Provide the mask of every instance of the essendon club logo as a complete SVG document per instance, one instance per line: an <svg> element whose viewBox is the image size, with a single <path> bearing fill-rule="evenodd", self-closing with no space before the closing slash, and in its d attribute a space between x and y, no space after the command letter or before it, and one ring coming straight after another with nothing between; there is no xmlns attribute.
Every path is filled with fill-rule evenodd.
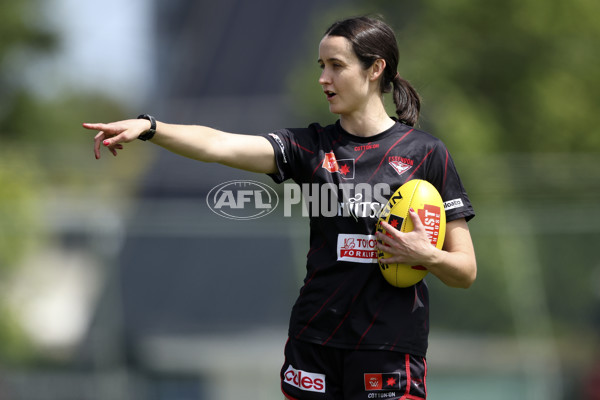
<svg viewBox="0 0 600 400"><path fill-rule="evenodd" d="M355 159L343 159L337 160L333 151L325 154L325 157L322 164L322 167L331 173L339 173L343 179L354 179L355 163Z"/></svg>
<svg viewBox="0 0 600 400"><path fill-rule="evenodd" d="M389 165L393 167L396 172L400 175L411 169L414 164L413 160L404 157L394 156L389 156L388 161Z"/></svg>
<svg viewBox="0 0 600 400"><path fill-rule="evenodd" d="M364 378L365 390L368 391L397 390L401 389L400 388L400 373L365 373Z"/></svg>

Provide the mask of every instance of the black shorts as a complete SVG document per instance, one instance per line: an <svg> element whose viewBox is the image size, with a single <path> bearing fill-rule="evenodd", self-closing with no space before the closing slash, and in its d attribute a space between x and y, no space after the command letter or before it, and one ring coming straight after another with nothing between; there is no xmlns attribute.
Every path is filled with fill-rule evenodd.
<svg viewBox="0 0 600 400"><path fill-rule="evenodd" d="M292 400L298 399L341 400L394 399L421 400L426 399L426 375L427 371L425 358L398 352L373 350L349 350L333 348L289 339L285 347L285 361L281 371L281 383L282 391L286 398Z"/></svg>

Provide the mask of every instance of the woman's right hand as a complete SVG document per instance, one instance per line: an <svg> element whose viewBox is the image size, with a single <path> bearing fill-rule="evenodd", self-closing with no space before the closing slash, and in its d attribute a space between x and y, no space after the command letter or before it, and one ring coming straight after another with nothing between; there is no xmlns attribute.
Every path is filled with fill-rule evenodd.
<svg viewBox="0 0 600 400"><path fill-rule="evenodd" d="M117 151L123 148L122 143L127 143L137 139L139 135L146 131L150 128L150 121L143 119L132 119L109 123L83 123L83 128L99 131L94 138L94 153L97 160L101 155L100 150L101 144L108 148L115 157L117 155Z"/></svg>
<svg viewBox="0 0 600 400"><path fill-rule="evenodd" d="M215 162L235 168L260 173L276 173L278 169L275 160L275 152L273 147L265 137L258 135L228 133L205 126L168 124L156 120L156 134L152 139L153 143L174 153L186 157L204 162ZM99 131L95 137L94 150L96 158L99 159L101 145L107 147L113 155L117 156L117 151L123 148L122 144L136 140L140 135L151 128L150 121L143 119L133 119L109 123L84 123L83 128Z"/></svg>

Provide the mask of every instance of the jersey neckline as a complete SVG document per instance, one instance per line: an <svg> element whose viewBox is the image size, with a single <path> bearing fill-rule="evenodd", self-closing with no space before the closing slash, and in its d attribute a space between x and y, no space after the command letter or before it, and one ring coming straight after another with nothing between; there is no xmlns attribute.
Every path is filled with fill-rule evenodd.
<svg viewBox="0 0 600 400"><path fill-rule="evenodd" d="M346 131L341 125L340 120L337 120L335 124L336 130L338 130L342 135L344 137L351 142L366 143L375 142L384 139L399 129L402 130L408 130L405 128L411 128L404 125L398 121L394 118L392 118L395 122L391 127L381 132L371 136L366 137L355 135Z"/></svg>

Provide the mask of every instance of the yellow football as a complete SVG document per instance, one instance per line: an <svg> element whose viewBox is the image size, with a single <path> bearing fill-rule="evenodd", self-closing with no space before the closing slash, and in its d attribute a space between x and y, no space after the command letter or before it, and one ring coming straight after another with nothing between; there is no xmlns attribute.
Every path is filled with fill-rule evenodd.
<svg viewBox="0 0 600 400"><path fill-rule="evenodd" d="M383 220L402 232L411 232L414 228L408 211L412 208L416 211L426 230L431 244L441 249L444 241L446 228L446 218L443 201L437 189L430 183L424 180L414 179L402 185L390 198L388 202L381 210L376 230L386 234L380 223ZM392 256L388 253L378 250L379 267L385 279L395 287L409 287L419 282L427 275L428 271L425 267L418 265L394 264L384 264L379 260Z"/></svg>

